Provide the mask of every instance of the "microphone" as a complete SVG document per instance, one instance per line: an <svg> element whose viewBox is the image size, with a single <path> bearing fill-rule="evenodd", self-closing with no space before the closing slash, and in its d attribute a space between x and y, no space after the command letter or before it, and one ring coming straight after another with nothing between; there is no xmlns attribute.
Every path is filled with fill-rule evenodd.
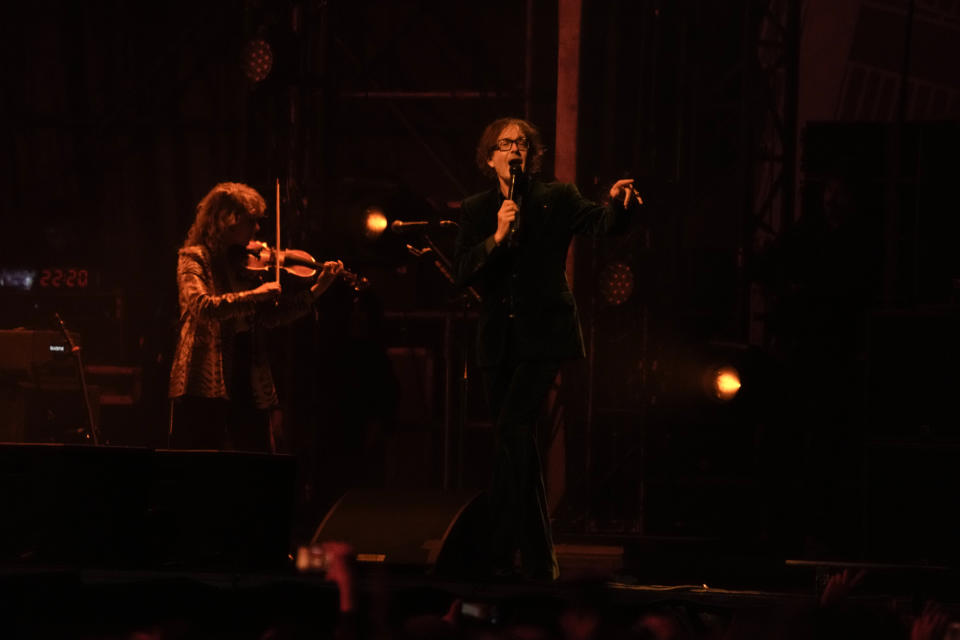
<svg viewBox="0 0 960 640"><path fill-rule="evenodd" d="M517 181L522 172L522 161L519 159L514 159L509 162L510 184L507 199L514 200Z"/></svg>
<svg viewBox="0 0 960 640"><path fill-rule="evenodd" d="M507 199L516 202L516 188L518 179L522 172L522 160L518 159L514 159L509 162L510 182ZM519 220L518 217L511 222L508 237L508 243L513 246L516 242L516 236L518 229L518 224Z"/></svg>
<svg viewBox="0 0 960 640"><path fill-rule="evenodd" d="M433 225L437 225L443 228L450 227L455 227L459 226L455 221L442 219L435 222L424 220L405 221L399 220L394 220L390 225L391 230L397 233L402 233L408 231L427 227Z"/></svg>
<svg viewBox="0 0 960 640"><path fill-rule="evenodd" d="M422 228L431 224L427 221L423 220L410 221L394 220L390 225L391 230L395 232L400 233L417 228Z"/></svg>

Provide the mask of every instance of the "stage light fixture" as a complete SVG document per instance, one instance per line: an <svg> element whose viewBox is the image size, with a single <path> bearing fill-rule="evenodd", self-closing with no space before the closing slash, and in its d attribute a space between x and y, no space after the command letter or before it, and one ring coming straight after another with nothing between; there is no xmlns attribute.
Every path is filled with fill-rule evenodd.
<svg viewBox="0 0 960 640"><path fill-rule="evenodd" d="M622 262L617 262L607 265L600 273L600 290L606 302L614 306L618 306L626 302L632 294L634 286L634 275L630 266Z"/></svg>
<svg viewBox="0 0 960 640"><path fill-rule="evenodd" d="M711 387L712 394L718 399L722 401L728 401L734 398L741 388L741 382L739 372L734 368L730 366L725 366L717 369L713 372Z"/></svg>
<svg viewBox="0 0 960 640"><path fill-rule="evenodd" d="M255 83L262 81L267 78L272 68L273 62L273 52L268 42L260 38L256 38L249 41L245 46L243 52L243 56L244 72L248 79Z"/></svg>
<svg viewBox="0 0 960 640"><path fill-rule="evenodd" d="M387 219L384 213L380 208L371 206L366 209L364 218L365 228L364 234L369 238L377 238L384 232L387 227Z"/></svg>

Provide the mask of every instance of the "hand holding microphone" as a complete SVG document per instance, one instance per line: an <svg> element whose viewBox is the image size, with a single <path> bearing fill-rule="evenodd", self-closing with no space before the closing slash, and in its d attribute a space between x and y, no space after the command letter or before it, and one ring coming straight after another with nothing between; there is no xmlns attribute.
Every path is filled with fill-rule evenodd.
<svg viewBox="0 0 960 640"><path fill-rule="evenodd" d="M498 225L494 235L494 239L497 244L501 243L509 236L515 233L515 220L520 207L512 200L506 198L503 202L497 214Z"/></svg>
<svg viewBox="0 0 960 640"><path fill-rule="evenodd" d="M516 245L519 222L519 204L517 196L517 187L523 171L521 159L517 158L509 161L510 182L507 197L498 213L498 233L502 214L509 217L509 224L506 236L508 244L512 246ZM496 238L496 233L495 238L499 244L500 240ZM513 207L507 207L508 203Z"/></svg>

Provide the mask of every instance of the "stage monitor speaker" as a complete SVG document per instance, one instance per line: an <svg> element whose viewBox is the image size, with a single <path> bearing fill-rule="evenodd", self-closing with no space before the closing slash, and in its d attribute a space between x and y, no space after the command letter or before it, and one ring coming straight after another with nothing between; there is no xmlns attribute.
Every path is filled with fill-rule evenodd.
<svg viewBox="0 0 960 640"><path fill-rule="evenodd" d="M157 450L154 457L151 514L154 562L162 567L240 571L278 569L288 566L296 480L296 462L294 456L234 451L201 451Z"/></svg>
<svg viewBox="0 0 960 640"><path fill-rule="evenodd" d="M384 564L396 568L446 575L468 576L477 574L485 564L484 542L488 530L485 504L478 490L463 491L366 489L353 489L344 494L326 515L313 536L312 544L333 540L349 542L354 548L358 562L366 564Z"/></svg>

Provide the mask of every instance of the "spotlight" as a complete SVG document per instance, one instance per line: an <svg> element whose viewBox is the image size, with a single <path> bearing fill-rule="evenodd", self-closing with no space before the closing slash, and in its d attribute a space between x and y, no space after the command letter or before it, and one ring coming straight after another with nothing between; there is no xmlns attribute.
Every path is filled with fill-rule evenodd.
<svg viewBox="0 0 960 640"><path fill-rule="evenodd" d="M244 72L248 79L255 83L264 80L269 74L272 68L273 60L273 53L269 43L262 39L258 38L249 41L245 46L243 52L243 58Z"/></svg>
<svg viewBox="0 0 960 640"><path fill-rule="evenodd" d="M381 209L377 207L368 207L365 211L365 216L364 220L365 226L365 235L369 238L375 238L381 235L387 227L387 218Z"/></svg>
<svg viewBox="0 0 960 640"><path fill-rule="evenodd" d="M628 264L618 262L607 265L600 273L600 290L605 300L610 304L616 306L621 305L629 299L632 293L634 285L634 276Z"/></svg>
<svg viewBox="0 0 960 640"><path fill-rule="evenodd" d="M711 378L711 392L713 396L722 401L728 401L735 397L741 388L741 384L739 372L734 368L730 366L723 366L713 371Z"/></svg>

